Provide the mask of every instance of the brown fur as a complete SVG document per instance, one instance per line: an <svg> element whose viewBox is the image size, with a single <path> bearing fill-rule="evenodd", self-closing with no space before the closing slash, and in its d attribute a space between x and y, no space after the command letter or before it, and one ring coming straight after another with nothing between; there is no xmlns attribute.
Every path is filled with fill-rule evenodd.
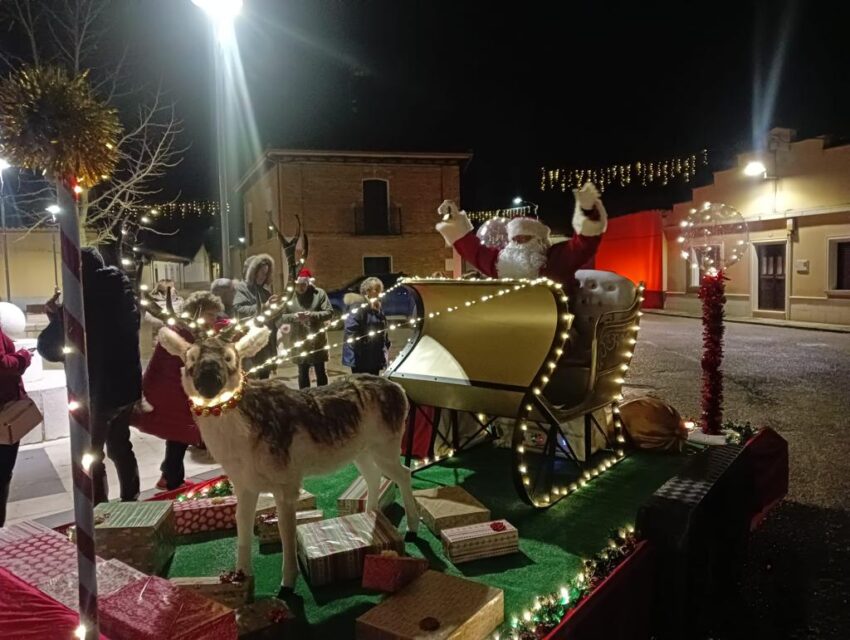
<svg viewBox="0 0 850 640"><path fill-rule="evenodd" d="M315 443L331 447L342 447L360 428L363 409L366 405L377 403L385 426L394 434L403 428L408 406L405 394L399 386L381 377L363 374L350 376L324 387L313 388L301 392L290 389L281 380L247 381L239 409L255 430L258 438L264 440L275 454L289 462L289 450L296 430L304 429Z"/></svg>

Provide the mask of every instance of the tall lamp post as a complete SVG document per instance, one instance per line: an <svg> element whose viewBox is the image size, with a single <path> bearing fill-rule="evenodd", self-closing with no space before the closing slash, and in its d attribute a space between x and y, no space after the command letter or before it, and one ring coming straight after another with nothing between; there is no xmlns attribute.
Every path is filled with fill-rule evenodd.
<svg viewBox="0 0 850 640"><path fill-rule="evenodd" d="M227 137L225 128L226 96L226 84L224 76L224 48L233 42L232 33L233 21L240 12L243 4L242 0L192 0L193 3L205 12L213 24L216 36L216 58L215 62L216 92L216 125L218 144L218 170L221 225L221 267L221 277L230 277L229 203L228 191L229 187L227 172L228 151L226 141Z"/></svg>
<svg viewBox="0 0 850 640"><path fill-rule="evenodd" d="M2 173L11 166L5 158L0 158L0 223L3 229L3 253L5 277L5 283L6 301L11 303L10 276L10 270L8 250L8 241L6 223L5 196L5 184Z"/></svg>

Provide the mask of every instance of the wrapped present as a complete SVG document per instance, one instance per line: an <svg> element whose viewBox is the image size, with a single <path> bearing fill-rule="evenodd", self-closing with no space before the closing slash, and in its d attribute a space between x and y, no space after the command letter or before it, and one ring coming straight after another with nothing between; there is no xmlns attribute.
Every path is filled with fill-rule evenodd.
<svg viewBox="0 0 850 640"><path fill-rule="evenodd" d="M502 590L463 578L448 575L434 571L428 571L401 591L391 596L356 619L356 639L361 640L445 640L449 639L484 640L504 621L504 603Z"/></svg>
<svg viewBox="0 0 850 640"><path fill-rule="evenodd" d="M181 588L162 578L151 577L131 583L114 593L99 600L99 614L101 630L107 637L126 640L236 640L237 632L234 611L222 604L204 597L193 591Z"/></svg>
<svg viewBox="0 0 850 640"><path fill-rule="evenodd" d="M271 513L258 514L255 523L255 530L260 545L276 544L280 544L280 537L278 527L278 519L276 511ZM296 526L320 521L324 519L323 510L306 510L296 512Z"/></svg>
<svg viewBox="0 0 850 640"><path fill-rule="evenodd" d="M518 552L518 544L519 540L518 531L507 520L496 520L489 522L476 524L442 530L440 536L446 556L455 564L479 559L511 554Z"/></svg>
<svg viewBox="0 0 850 640"><path fill-rule="evenodd" d="M4 527L0 527L0 546L17 543L32 537L40 535L52 535L57 537L66 538L66 537L54 530L32 521L23 521Z"/></svg>
<svg viewBox="0 0 850 640"><path fill-rule="evenodd" d="M363 512L366 510L367 488L365 479L361 476L359 476L345 491L337 500L338 513L340 516ZM379 485L378 508L383 511L389 506L394 503L396 491L395 492L396 484L387 478L382 478Z"/></svg>
<svg viewBox="0 0 850 640"><path fill-rule="evenodd" d="M460 487L454 486L442 486L413 492L420 511L420 516L431 531L437 536L444 529L486 522L490 520L490 511L470 494Z"/></svg>
<svg viewBox="0 0 850 640"><path fill-rule="evenodd" d="M241 571L222 572L219 576L189 577L180 577L170 578L171 582L180 587L194 591L205 597L209 598L234 609L249 603L253 600L254 582L253 576L247 576Z"/></svg>
<svg viewBox="0 0 850 640"><path fill-rule="evenodd" d="M66 538L52 532L28 537L15 543L0 545L0 566L6 569L32 585L37 585L59 575L72 572L77 568L77 554L76 547Z"/></svg>
<svg viewBox="0 0 850 640"><path fill-rule="evenodd" d="M295 617L284 602L276 598L268 598L237 608L236 613L236 621L240 640L277 640L284 637Z"/></svg>
<svg viewBox="0 0 850 640"><path fill-rule="evenodd" d="M149 502L106 502L95 506L95 533L97 553L106 559L116 558L147 574L155 574L162 570L172 557L175 549L174 526L174 517L170 503L159 501Z"/></svg>
<svg viewBox="0 0 850 640"><path fill-rule="evenodd" d="M134 581L146 579L147 576L119 560L113 559L97 564L97 571L98 596L102 598L114 593ZM38 588L45 593L74 611L78 611L79 597L79 586L78 571L74 571L51 578L37 584Z"/></svg>
<svg viewBox="0 0 850 640"><path fill-rule="evenodd" d="M296 510L316 510L317 504L315 495L303 489L300 489L299 498L296 506ZM270 510L275 511L275 504L273 494L265 492L260 494L258 503L257 514L259 515Z"/></svg>
<svg viewBox="0 0 850 640"><path fill-rule="evenodd" d="M175 530L178 535L183 535L211 531L232 529L236 527L236 495L207 498L193 499L173 503Z"/></svg>
<svg viewBox="0 0 850 640"><path fill-rule="evenodd" d="M376 590L389 593L395 593L427 571L430 565L426 559L400 556L396 551L385 551L380 554L370 554L365 557L362 581L363 588Z"/></svg>
<svg viewBox="0 0 850 640"><path fill-rule="evenodd" d="M298 554L310 585L319 586L361 577L365 556L387 550L403 551L403 541L394 526L379 512L354 514L299 526L296 530Z"/></svg>

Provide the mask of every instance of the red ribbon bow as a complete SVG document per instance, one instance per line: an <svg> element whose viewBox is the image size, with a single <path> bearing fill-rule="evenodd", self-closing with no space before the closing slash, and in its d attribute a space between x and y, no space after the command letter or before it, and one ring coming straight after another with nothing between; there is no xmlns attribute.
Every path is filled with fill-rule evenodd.
<svg viewBox="0 0 850 640"><path fill-rule="evenodd" d="M498 532L505 531L507 527L504 523L500 521L498 521L490 523L490 528L494 531Z"/></svg>

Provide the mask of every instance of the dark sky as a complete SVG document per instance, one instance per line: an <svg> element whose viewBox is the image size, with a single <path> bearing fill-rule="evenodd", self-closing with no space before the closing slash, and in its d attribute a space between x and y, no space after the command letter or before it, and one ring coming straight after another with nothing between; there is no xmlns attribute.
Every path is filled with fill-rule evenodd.
<svg viewBox="0 0 850 640"><path fill-rule="evenodd" d="M649 160L708 148L714 167L724 166L736 152L750 148L755 134L772 125L795 127L801 135L850 134L850 3L812 1L728 2L481 2L465 0L247 0L238 24L239 44L262 146L470 151L476 155L463 176L463 205L469 208L505 207L516 192L544 203L546 210L561 210L568 202L566 196L543 197L538 190L540 163L568 166ZM166 185L170 193L180 189L186 198L215 197L215 184L211 37L206 17L188 0L135 0L123 2L115 37L132 42L140 75L159 78L175 100L184 123L183 141L191 146L182 165L171 174ZM605 193L615 212L668 204L689 194L685 187Z"/></svg>

